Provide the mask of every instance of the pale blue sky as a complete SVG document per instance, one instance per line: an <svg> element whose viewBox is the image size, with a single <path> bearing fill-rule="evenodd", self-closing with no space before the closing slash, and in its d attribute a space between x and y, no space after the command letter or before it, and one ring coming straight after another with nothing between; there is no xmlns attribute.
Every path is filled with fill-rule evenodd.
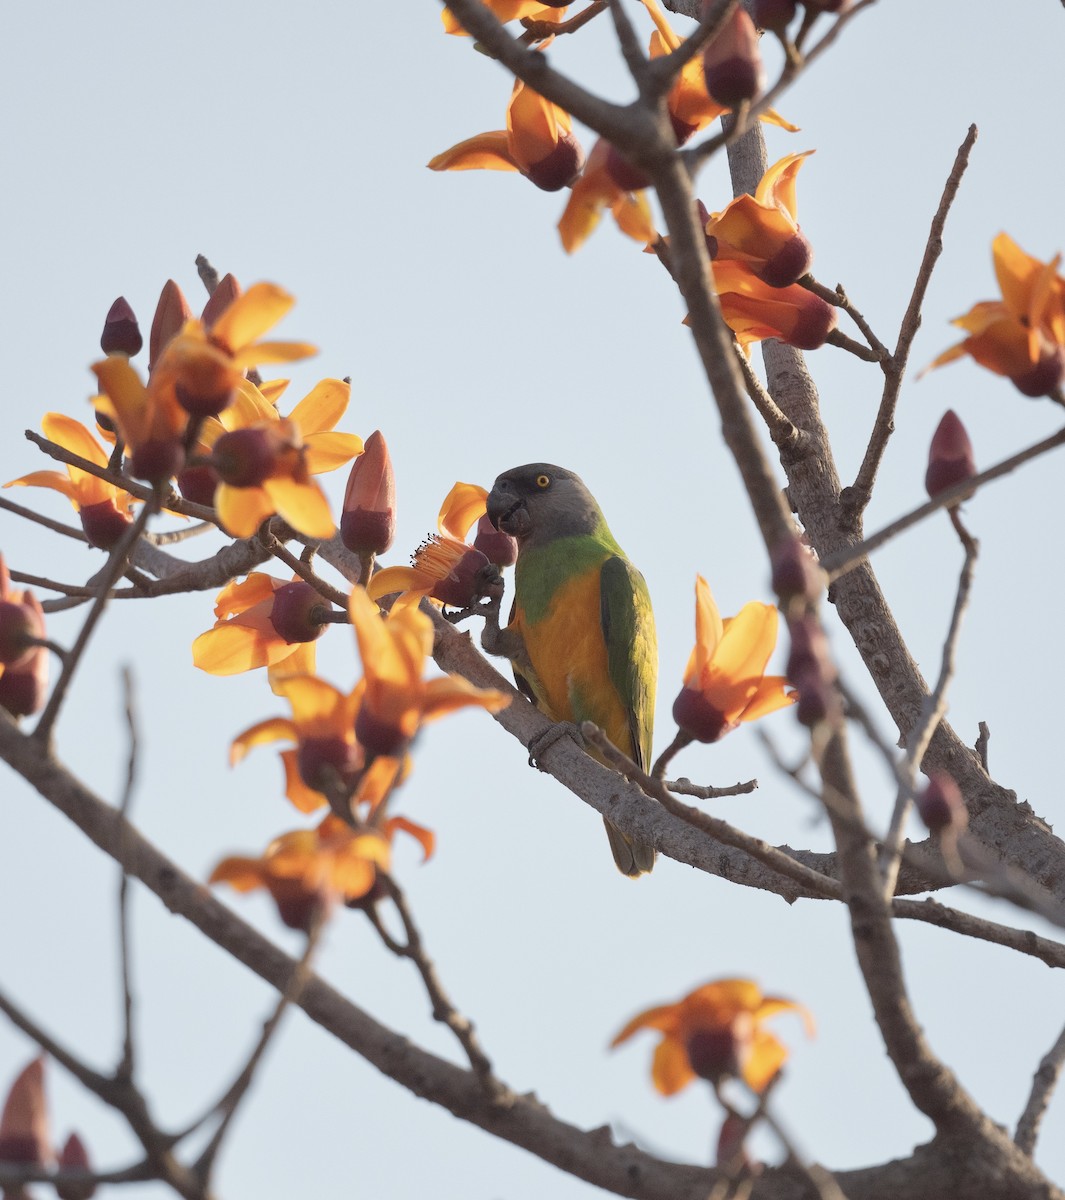
<svg viewBox="0 0 1065 1200"><path fill-rule="evenodd" d="M146 325L168 275L198 303L197 252L246 283L273 279L299 298L283 334L317 342L322 354L293 373L296 397L323 375L353 376L350 432L385 431L399 476L398 563L432 526L441 500L456 478L484 483L525 460L551 460L582 474L653 593L661 643L658 746L671 737L669 710L693 637L693 577L705 574L726 614L769 594L765 560L665 272L606 224L574 259L562 254L554 227L564 202L511 175L429 173L422 164L455 141L501 125L510 85L501 68L440 31L437 4L122 3L9 6L0 87L5 164L2 324L8 336L3 480L44 465L21 434L51 408L85 417L100 324L113 298L124 293ZM527 769L524 751L477 712L427 730L399 810L437 829L439 856L423 869L401 848L398 867L454 1000L476 1023L502 1077L580 1125L614 1121L661 1154L703 1162L719 1118L699 1090L663 1102L649 1086L650 1037L609 1055L607 1041L633 1013L716 977L743 974L810 1007L820 1028L811 1044L784 1018L778 1029L796 1050L778 1098L781 1117L809 1156L840 1168L904 1156L931 1131L907 1104L878 1040L839 909L738 890L667 860L638 885L615 874L598 817L553 781ZM912 355L916 369L956 339L947 320L995 292L989 244L1001 229L1044 259L1065 246L1060 214L1061 5L1028 0L1007 20L993 0L885 1L862 14L836 48L778 106L803 132L768 131L771 157L817 147L798 178L799 213L824 284L842 283L884 341L893 343L945 176L970 121L981 127ZM192 670L188 644L212 622L210 595L113 610L58 727L59 754L105 796L116 797L125 766L118 666L133 666L145 728L134 818L148 835L200 879L224 852L258 848L294 821L268 749L229 773L226 746L246 725L282 710L261 678L213 679ZM221 1194L418 1197L431 1190L441 1200L587 1200L593 1189L407 1095L297 1014L279 1037L222 1161ZM989 721L993 773L1053 824L1061 822L1060 774L1052 748L1063 653L1053 609L1065 583L1057 544L1060 463L1046 458L967 506L982 552L950 716L967 742ZM1 886L3 985L97 1066L117 1056L114 869L53 811L8 779L0 806L9 852ZM1039 963L921 927L900 928L905 964L930 1042L1000 1123L1014 1125L1035 1067L1060 1030L1062 985ZM134 912L140 1044L149 1092L163 1119L179 1124L228 1083L272 1002L265 988L138 890ZM921 500L928 441L945 407L960 413L982 467L1058 428L1060 413L965 362L906 385L868 526L873 529ZM686 750L676 771L719 785L757 774L762 788L713 810L771 842L827 848L830 834L808 800L773 770L749 729L715 747ZM879 554L874 562L916 658L934 672L953 601L961 552L944 516ZM382 951L358 914L342 914L326 935L322 972L376 1017L445 1055L457 1050L432 1023L414 972ZM880 395L877 371L828 347L810 357L844 478L856 470ZM122 1166L133 1156L128 1134L56 1069L50 1079L60 1129L76 1123L100 1166ZM80 583L102 559L6 517L0 546L12 566ZM631 94L605 21L553 50L554 61L618 98ZM358 668L349 631L335 629L320 644L320 673L348 687ZM894 795L885 771L855 738L871 819L886 822ZM1063 1107L1053 1105L1037 1157L1059 1182L1065 1177ZM265 901L228 897L240 913L294 948ZM0 1024L0 1079L14 1075L32 1049ZM699 187L711 210L731 195L717 161ZM788 751L800 744L791 717L781 713L763 725ZM850 683L872 692L835 630ZM65 501L39 493L40 510L65 520ZM58 641L74 639L78 617L49 625Z"/></svg>

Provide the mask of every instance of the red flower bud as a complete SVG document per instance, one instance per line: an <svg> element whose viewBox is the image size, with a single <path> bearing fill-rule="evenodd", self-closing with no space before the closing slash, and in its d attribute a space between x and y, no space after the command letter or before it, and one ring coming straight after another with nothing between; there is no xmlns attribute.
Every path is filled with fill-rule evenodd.
<svg viewBox="0 0 1065 1200"><path fill-rule="evenodd" d="M32 594L27 592L21 602L0 598L0 662L6 667L14 667L27 663L35 650L34 639L43 639L45 632L43 613L40 604Z"/></svg>
<svg viewBox="0 0 1065 1200"><path fill-rule="evenodd" d="M749 1045L749 1023L744 1023L740 1018L748 1014L742 1014L725 1027L699 1030L691 1034L686 1045L689 1062L695 1074L712 1082L719 1082L725 1079L738 1076L741 1072L742 1056Z"/></svg>
<svg viewBox="0 0 1065 1200"><path fill-rule="evenodd" d="M387 444L380 431L375 431L366 440L363 451L353 463L346 487L340 526L341 539L347 548L357 554L381 554L388 550L394 539L396 512L395 479Z"/></svg>
<svg viewBox="0 0 1065 1200"><path fill-rule="evenodd" d="M925 477L925 486L929 496L933 497L976 474L972 444L962 423L953 410L947 410L936 429L930 445L928 465Z"/></svg>
<svg viewBox="0 0 1065 1200"><path fill-rule="evenodd" d="M741 5L735 9L732 16L702 53L707 90L713 101L732 108L743 101L751 100L764 90L766 77L758 46L758 35L751 17Z"/></svg>
<svg viewBox="0 0 1065 1200"><path fill-rule="evenodd" d="M82 528L91 545L108 551L118 542L133 521L132 517L118 508L113 500L109 499L85 506L78 510Z"/></svg>
<svg viewBox="0 0 1065 1200"><path fill-rule="evenodd" d="M31 1167L44 1168L50 1164L53 1152L50 1139L47 1106L44 1090L44 1057L38 1057L29 1063L15 1079L7 1096L0 1119L0 1162L16 1163Z"/></svg>
<svg viewBox="0 0 1065 1200"><path fill-rule="evenodd" d="M218 473L210 464L186 467L178 475L177 480L179 489L183 497L190 502L210 507L214 505L214 494L220 480Z"/></svg>
<svg viewBox="0 0 1065 1200"><path fill-rule="evenodd" d="M332 779L338 777L342 783L350 783L362 765L359 744L335 737L309 737L300 740L297 752L297 766L302 780L308 787L318 791L326 791Z"/></svg>
<svg viewBox="0 0 1065 1200"><path fill-rule="evenodd" d="M772 587L781 600L801 599L812 602L818 597L823 585L823 575L810 548L797 536L788 536L776 545L771 556L772 572Z"/></svg>
<svg viewBox="0 0 1065 1200"><path fill-rule="evenodd" d="M223 482L235 487L258 487L274 472L282 442L270 429L262 427L246 427L225 433L218 438L213 447L212 464Z"/></svg>
<svg viewBox="0 0 1065 1200"><path fill-rule="evenodd" d="M240 296L242 289L233 275L228 273L219 282L209 298L201 314L201 319L205 327L209 330L215 323L226 309Z"/></svg>
<svg viewBox="0 0 1065 1200"><path fill-rule="evenodd" d="M613 144L609 142L606 160L606 170L613 182L624 191L630 192L647 188L651 182L649 176L641 169L630 162Z"/></svg>
<svg viewBox="0 0 1065 1200"><path fill-rule="evenodd" d="M812 249L807 238L800 230L755 270L755 274L771 287L780 288L787 287L795 283L807 273L812 261Z"/></svg>
<svg viewBox="0 0 1065 1200"><path fill-rule="evenodd" d="M40 711L44 706L48 688L49 664L49 653L46 647L37 646L26 662L12 667L6 667L0 675L0 706L17 719Z"/></svg>
<svg viewBox="0 0 1065 1200"><path fill-rule="evenodd" d="M317 590L309 582L298 580L282 586L274 592L269 619L276 633L288 644L304 643L316 640L325 631L325 624L315 620L312 615L315 608L326 606L326 602Z"/></svg>
<svg viewBox="0 0 1065 1200"><path fill-rule="evenodd" d="M585 161L584 150L576 136L568 131L560 130L557 143L554 148L545 158L528 166L524 173L533 184L542 190L553 192L571 185L582 171Z"/></svg>
<svg viewBox="0 0 1065 1200"><path fill-rule="evenodd" d="M309 889L302 879L293 879L274 877L269 880L267 885L283 923L290 928L306 933L310 931L326 912L331 902L331 895L324 889Z"/></svg>
<svg viewBox="0 0 1065 1200"><path fill-rule="evenodd" d="M178 334L186 321L192 317L192 313L181 290L173 280L168 280L162 290L153 319L149 340L149 372L153 369L166 345Z"/></svg>
<svg viewBox="0 0 1065 1200"><path fill-rule="evenodd" d="M180 405L192 416L203 418L216 416L229 406L232 401L240 374L226 355L205 342L200 352L183 355L180 369L175 380L175 395Z"/></svg>
<svg viewBox="0 0 1065 1200"><path fill-rule="evenodd" d="M430 595L444 604L456 608L465 608L487 595L500 581L499 569L481 551L470 547L461 557L451 570L449 574L435 584Z"/></svg>
<svg viewBox="0 0 1065 1200"><path fill-rule="evenodd" d="M105 354L118 353L133 357L142 349L143 341L134 312L124 297L119 297L111 306L106 316L100 342L101 348Z"/></svg>
<svg viewBox="0 0 1065 1200"><path fill-rule="evenodd" d="M500 567L514 565L517 557L517 540L511 536L495 529L486 513L478 521L473 547L482 553L492 563Z"/></svg>
<svg viewBox="0 0 1065 1200"><path fill-rule="evenodd" d="M685 686L680 690L673 704L672 714L679 728L695 740L706 743L716 742L733 729L735 724L726 723L724 715L708 701L702 692Z"/></svg>
<svg viewBox="0 0 1065 1200"><path fill-rule="evenodd" d="M1043 351L1037 363L1021 374L1010 376L1011 381L1023 395L1032 398L1045 396L1057 390L1065 380L1065 347L1057 345L1050 349Z"/></svg>
<svg viewBox="0 0 1065 1200"><path fill-rule="evenodd" d="M130 471L135 477L153 482L158 482L172 478L179 473L185 463L185 451L181 440L177 438L146 440L132 449L129 456Z"/></svg>
<svg viewBox="0 0 1065 1200"><path fill-rule="evenodd" d="M788 24L794 19L797 11L797 5L796 0L753 0L751 7L751 15L756 27L780 34L784 33Z"/></svg>
<svg viewBox="0 0 1065 1200"><path fill-rule="evenodd" d="M952 829L957 832L963 831L969 821L964 798L955 780L947 772L933 771L924 790L917 796L917 809L926 826L933 832L939 833Z"/></svg>
<svg viewBox="0 0 1065 1200"><path fill-rule="evenodd" d="M365 749L367 758L371 759L380 756L397 756L405 750L409 741L408 736L397 726L378 717L363 704L360 708L355 721L355 733L358 744Z"/></svg>
<svg viewBox="0 0 1065 1200"><path fill-rule="evenodd" d="M87 1151L79 1136L71 1132L59 1155L58 1166L61 1171L91 1171L91 1165ZM81 1183L69 1182L56 1184L56 1192L61 1200L90 1200L95 1193L96 1187L93 1181Z"/></svg>

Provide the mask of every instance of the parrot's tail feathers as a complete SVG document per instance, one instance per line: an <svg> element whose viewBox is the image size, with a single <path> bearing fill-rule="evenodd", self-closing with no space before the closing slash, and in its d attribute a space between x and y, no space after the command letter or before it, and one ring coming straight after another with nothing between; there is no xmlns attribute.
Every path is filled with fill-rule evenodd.
<svg viewBox="0 0 1065 1200"><path fill-rule="evenodd" d="M652 871L656 857L656 853L652 843L629 837L608 819L604 817L604 823L614 860L619 870L625 875L631 878L637 878Z"/></svg>

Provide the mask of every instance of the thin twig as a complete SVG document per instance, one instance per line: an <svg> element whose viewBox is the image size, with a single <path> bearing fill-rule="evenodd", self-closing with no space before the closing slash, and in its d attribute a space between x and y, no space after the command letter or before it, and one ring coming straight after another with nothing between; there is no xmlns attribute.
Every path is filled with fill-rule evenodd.
<svg viewBox="0 0 1065 1200"><path fill-rule="evenodd" d="M685 795L700 799L714 799L749 794L756 790L759 786L758 779L752 779L745 782L738 782L732 786L718 787L694 784L684 776L673 781L663 780L664 786L674 793L680 795Z"/></svg>
<svg viewBox="0 0 1065 1200"><path fill-rule="evenodd" d="M123 1005L123 1045L122 1056L115 1072L117 1078L129 1080L133 1077L135 1053L133 1030L133 1010L134 1006L131 978L131 943L129 923L129 874L121 865L118 902L119 918L119 935ZM126 830L136 782L139 745L133 679L131 669L127 665L122 671L124 706L129 742L126 779L119 809L123 824L119 827Z"/></svg>
<svg viewBox="0 0 1065 1200"><path fill-rule="evenodd" d="M157 506L154 502L145 504L137 518L124 533L111 552L99 586L99 591L77 637L64 662L60 675L32 734L34 740L45 747L49 744L54 724L90 637L108 602L111 588L124 569L128 556Z"/></svg>
<svg viewBox="0 0 1065 1200"><path fill-rule="evenodd" d="M852 486L844 494L846 507L850 510L850 519L855 522L870 501L875 480L894 425L894 415L913 340L920 325L922 307L935 265L942 251L942 237L948 215L968 164L970 154L977 136L977 127L972 124L958 151L932 222L912 294L901 324L894 354L885 368L886 377L880 405L864 458Z"/></svg>
<svg viewBox="0 0 1065 1200"><path fill-rule="evenodd" d="M869 536L857 545L835 554L827 555L820 564L831 582L853 569L888 541L937 511L952 507L970 498L985 484L1011 472L1028 461L1065 444L1065 427L1055 434L1036 443L941 493Z"/></svg>
<svg viewBox="0 0 1065 1200"><path fill-rule="evenodd" d="M386 939L386 943L393 952L412 961L421 977L432 1006L433 1019L451 1028L464 1051L471 1067L489 1098L502 1097L503 1086L494 1073L491 1062L481 1047L472 1022L459 1012L445 992L434 964L427 954L418 928L404 893L392 876L378 868L378 878L394 905L402 923L406 940L405 945L400 945L393 939ZM382 926L374 924L380 934Z"/></svg>
<svg viewBox="0 0 1065 1200"><path fill-rule="evenodd" d="M64 536L86 543L88 540L83 531L46 517L24 506L0 496L0 509L6 510Z"/></svg>
<svg viewBox="0 0 1065 1200"><path fill-rule="evenodd" d="M268 1047L279 1028L282 1017L290 1006L297 1003L311 975L311 965L324 923L321 914L310 928L302 956L294 965L287 985L280 996L271 1015L264 1024L261 1034L246 1063L230 1087L211 1111L222 1114L217 1127L192 1169L206 1187L224 1139L243 1099L247 1094Z"/></svg>
<svg viewBox="0 0 1065 1200"><path fill-rule="evenodd" d="M954 674L958 641L962 622L968 603L979 546L956 519L956 525L965 550L965 557L960 574L949 630L943 646L939 676L934 687L925 700L915 725L907 739L906 753L902 765L902 775L889 828L879 856L886 896L890 898L894 893L899 868L904 826L912 805L917 773L933 735L947 708L946 693ZM950 513L956 518L956 509Z"/></svg>
<svg viewBox="0 0 1065 1200"><path fill-rule="evenodd" d="M545 20L537 20L533 18L522 18L521 23L525 31L518 40L526 44L545 40L550 37L574 33L607 8L608 0L592 0L588 7L569 19L557 23Z"/></svg>
<svg viewBox="0 0 1065 1200"><path fill-rule="evenodd" d="M661 780L651 776L611 743L596 725L586 721L581 726L581 734L627 778L637 783L647 795L659 801L669 812L721 842L742 850L779 873L800 883L819 895L832 898L841 898L839 883L799 863L784 852L761 840L741 832L725 822L677 800Z"/></svg>
<svg viewBox="0 0 1065 1200"><path fill-rule="evenodd" d="M1034 1152L1040 1125L1060 1076L1065 1059L1065 1029L1063 1029L1050 1050L1043 1058L1034 1076L1031 1091L1017 1126L1013 1141L1030 1157Z"/></svg>
<svg viewBox="0 0 1065 1200"><path fill-rule="evenodd" d="M268 526L264 526L262 533L263 543L272 555L288 566L302 579L313 586L323 597L346 613L349 596L320 578L306 562L291 553L270 530Z"/></svg>

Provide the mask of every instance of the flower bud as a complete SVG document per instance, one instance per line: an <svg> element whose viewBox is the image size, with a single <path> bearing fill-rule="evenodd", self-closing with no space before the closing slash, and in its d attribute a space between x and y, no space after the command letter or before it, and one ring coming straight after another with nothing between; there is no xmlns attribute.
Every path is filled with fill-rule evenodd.
<svg viewBox="0 0 1065 1200"><path fill-rule="evenodd" d="M168 280L162 290L153 319L149 340L149 372L153 369L166 346L180 331L186 321L192 317L192 313L181 290L173 280Z"/></svg>
<svg viewBox="0 0 1065 1200"><path fill-rule="evenodd" d="M942 833L948 830L960 832L968 825L968 816L964 798L956 782L951 775L942 771L932 771L926 786L917 798L917 809L926 826L934 833Z"/></svg>
<svg viewBox="0 0 1065 1200"><path fill-rule="evenodd" d="M585 154L579 141L571 131L559 130L558 140L553 150L544 158L526 167L524 174L536 186L542 190L553 192L571 185L581 173L585 163Z"/></svg>
<svg viewBox="0 0 1065 1200"><path fill-rule="evenodd" d="M630 192L647 188L651 182L650 177L641 169L629 161L612 143L608 143L608 150L606 160L606 171L615 184L623 191Z"/></svg>
<svg viewBox="0 0 1065 1200"><path fill-rule="evenodd" d="M1057 345L1042 352L1038 361L1027 371L1010 377L1011 382L1024 395L1031 398L1037 398L1048 395L1060 388L1065 380L1065 347Z"/></svg>
<svg viewBox="0 0 1065 1200"><path fill-rule="evenodd" d="M727 1025L716 1028L704 1028L692 1033L687 1040L686 1047L689 1062L696 1075L715 1083L741 1074L743 1058L749 1049L752 1027L749 1013L741 1013Z"/></svg>
<svg viewBox="0 0 1065 1200"><path fill-rule="evenodd" d="M182 338L174 347L181 346L181 354L175 356L178 361L175 371L174 388L177 401L192 416L201 418L215 417L231 404L238 383L242 376L229 356L205 341L200 342L191 338Z"/></svg>
<svg viewBox="0 0 1065 1200"><path fill-rule="evenodd" d="M213 447L212 464L223 482L234 487L258 487L274 472L281 444L278 438L269 429L261 427L246 427L225 433L218 438Z"/></svg>
<svg viewBox="0 0 1065 1200"><path fill-rule="evenodd" d="M71 1133L58 1156L58 1166L61 1171L91 1171L91 1165L87 1151L80 1137L75 1133ZM56 1184L56 1192L61 1200L90 1200L95 1193L96 1187L93 1181L81 1183L69 1182Z"/></svg>
<svg viewBox="0 0 1065 1200"><path fill-rule="evenodd" d="M347 548L357 554L383 554L392 544L395 530L396 506L394 473L386 442L379 430L366 439L363 452L353 462L346 487L340 526L341 539Z"/></svg>
<svg viewBox="0 0 1065 1200"><path fill-rule="evenodd" d="M384 756L389 757L398 756L405 751L410 739L398 726L374 714L364 703L360 708L355 721L355 735L360 746L364 748L368 759Z"/></svg>
<svg viewBox="0 0 1065 1200"><path fill-rule="evenodd" d="M705 697L701 691L684 686L677 695L672 708L672 715L679 728L695 740L706 743L717 742L736 725L726 723L724 715Z"/></svg>
<svg viewBox="0 0 1065 1200"><path fill-rule="evenodd" d="M814 602L819 595L823 585L823 575L810 548L797 535L791 535L778 542L771 555L772 575L771 583L774 591L782 601L799 600Z"/></svg>
<svg viewBox="0 0 1065 1200"><path fill-rule="evenodd" d="M930 445L928 465L925 477L925 486L929 496L933 497L976 474L972 445L964 426L953 410L947 410L936 429Z"/></svg>
<svg viewBox="0 0 1065 1200"><path fill-rule="evenodd" d="M763 263L755 269L755 274L771 287L780 288L787 287L795 283L809 271L812 260L812 248L808 240L801 230L797 230L793 236L785 242Z"/></svg>
<svg viewBox="0 0 1065 1200"><path fill-rule="evenodd" d="M106 316L100 342L101 348L105 354L123 354L130 357L136 355L142 349L143 341L134 312L124 297L119 297L111 306Z"/></svg>
<svg viewBox="0 0 1065 1200"><path fill-rule="evenodd" d="M209 298L201 314L201 320L209 331L222 314L240 295L242 290L238 282L231 273L227 273L219 282Z"/></svg>
<svg viewBox="0 0 1065 1200"><path fill-rule="evenodd" d="M756 27L782 35L797 13L797 0L753 0L751 7L751 15Z"/></svg>
<svg viewBox="0 0 1065 1200"><path fill-rule="evenodd" d="M7 667L15 667L28 662L35 649L34 640L43 639L45 632L42 607L31 593L26 592L23 599L19 601L0 599L0 663Z"/></svg>
<svg viewBox="0 0 1065 1200"><path fill-rule="evenodd" d="M0 675L0 706L15 718L28 716L40 711L44 706L48 690L49 674L49 653L46 647L40 646L34 648L29 660L16 666L5 667Z"/></svg>
<svg viewBox="0 0 1065 1200"><path fill-rule="evenodd" d="M332 899L331 895L326 888L310 889L302 879L273 877L268 881L267 886L277 907L279 916L285 925L300 932L309 933L329 909Z"/></svg>
<svg viewBox="0 0 1065 1200"><path fill-rule="evenodd" d="M351 782L362 765L359 745L355 742L346 742L341 737L308 737L300 739L297 751L297 766L301 779L308 787L321 792L326 792L332 781L338 778L345 785Z"/></svg>
<svg viewBox="0 0 1065 1200"><path fill-rule="evenodd" d="M495 529L486 513L478 521L472 547L484 555L492 563L499 567L505 567L515 564L517 557L517 540L511 536Z"/></svg>
<svg viewBox="0 0 1065 1200"><path fill-rule="evenodd" d="M83 531L90 544L100 549L109 550L116 544L133 522L133 518L128 513L119 509L113 500L109 499L79 508L79 517Z"/></svg>
<svg viewBox="0 0 1065 1200"><path fill-rule="evenodd" d="M814 613L807 612L788 621L791 644L786 670L788 680L797 687L802 687L802 681L812 676L834 681L836 670L830 655L827 640L820 622Z"/></svg>
<svg viewBox="0 0 1065 1200"><path fill-rule="evenodd" d="M213 507L215 491L220 481L218 473L209 463L195 466L187 466L177 475L177 483L182 496L188 501L208 507Z"/></svg>
<svg viewBox="0 0 1065 1200"><path fill-rule="evenodd" d="M38 1057L29 1063L15 1079L7 1096L0 1119L0 1162L15 1163L34 1168L45 1168L50 1164L53 1152L50 1138L47 1106L44 1090L44 1058Z"/></svg>
<svg viewBox="0 0 1065 1200"><path fill-rule="evenodd" d="M140 443L130 451L129 460L130 471L135 477L154 483L170 479L179 473L185 463L185 451L181 439L176 438L150 439Z"/></svg>
<svg viewBox="0 0 1065 1200"><path fill-rule="evenodd" d="M758 46L758 35L750 16L741 4L702 53L707 90L713 100L727 107L733 107L742 102L754 99L765 87L766 77Z"/></svg>
<svg viewBox="0 0 1065 1200"><path fill-rule="evenodd" d="M320 637L325 629L325 624L314 619L312 614L315 608L326 606L326 602L314 586L304 580L298 580L282 586L274 592L269 619L277 635L288 644L311 642Z"/></svg>
<svg viewBox="0 0 1065 1200"><path fill-rule="evenodd" d="M498 568L481 551L471 547L464 552L448 573L435 584L429 595L450 607L465 608L487 595L501 582Z"/></svg>

